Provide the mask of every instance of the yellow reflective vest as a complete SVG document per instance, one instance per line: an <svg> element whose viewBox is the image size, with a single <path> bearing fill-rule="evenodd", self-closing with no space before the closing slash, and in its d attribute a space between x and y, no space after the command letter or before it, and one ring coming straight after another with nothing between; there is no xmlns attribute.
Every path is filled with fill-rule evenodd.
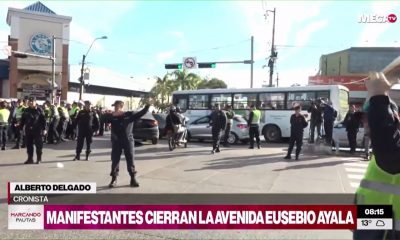
<svg viewBox="0 0 400 240"><path fill-rule="evenodd" d="M377 164L374 156L372 156L365 174L356 193L356 203L359 205L392 205L393 208L394 224L393 226L396 231L400 231L400 174L390 174L381 169Z"/></svg>
<svg viewBox="0 0 400 240"><path fill-rule="evenodd" d="M0 124L3 125L8 124L9 117L10 115L10 111L8 109L4 108L5 109L0 109Z"/></svg>
<svg viewBox="0 0 400 240"><path fill-rule="evenodd" d="M253 116L251 124L260 124L261 116L261 111L257 109L256 109L251 112L253 112Z"/></svg>

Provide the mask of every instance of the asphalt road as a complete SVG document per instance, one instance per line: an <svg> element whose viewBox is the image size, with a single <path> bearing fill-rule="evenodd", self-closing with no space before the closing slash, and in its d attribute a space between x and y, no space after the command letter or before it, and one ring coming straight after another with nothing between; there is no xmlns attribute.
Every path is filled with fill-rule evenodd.
<svg viewBox="0 0 400 240"><path fill-rule="evenodd" d="M287 146L286 144L263 144L263 148L251 150L245 145L236 145L229 148L223 148L220 154L210 155L210 143L189 142L188 148L179 148L170 153L164 140L156 145L146 143L136 148L135 164L138 171L139 188L130 188L128 175L124 161L121 162L120 175L117 188L111 189L107 188L110 178L110 143L109 136L94 139L93 152L89 161L81 161L73 162L75 142L71 141L57 145L45 146L42 164L26 165L22 164L26 159L25 150L14 150L8 149L0 154L0 239L239 239L351 239L351 232L346 230L326 231L287 231L268 230L246 231L242 230L200 231L111 231L107 230L95 231L41 231L7 230L7 182L14 181L68 181L97 182L98 192L109 193L260 193L354 193L368 164L356 156L349 156L345 154L333 155L310 151L306 150L299 161L283 160ZM58 168L56 163L62 163L64 167Z"/></svg>

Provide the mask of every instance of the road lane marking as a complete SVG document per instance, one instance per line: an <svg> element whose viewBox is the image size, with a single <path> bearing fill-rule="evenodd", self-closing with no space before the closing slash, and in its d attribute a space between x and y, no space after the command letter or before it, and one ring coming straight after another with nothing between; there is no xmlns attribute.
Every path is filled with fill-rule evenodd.
<svg viewBox="0 0 400 240"><path fill-rule="evenodd" d="M347 172L358 173L363 173L367 170L366 169L354 168L349 168L345 167L345 169Z"/></svg>
<svg viewBox="0 0 400 240"><path fill-rule="evenodd" d="M345 163L343 164L347 167L354 167L367 168L368 166L368 164L358 163Z"/></svg>
<svg viewBox="0 0 400 240"><path fill-rule="evenodd" d="M363 178L363 175L351 174L346 175L349 177L347 178L360 180Z"/></svg>

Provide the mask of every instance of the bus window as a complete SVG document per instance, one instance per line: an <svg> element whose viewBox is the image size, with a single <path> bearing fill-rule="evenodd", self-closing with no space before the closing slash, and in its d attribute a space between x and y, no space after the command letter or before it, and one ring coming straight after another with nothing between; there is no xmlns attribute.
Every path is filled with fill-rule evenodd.
<svg viewBox="0 0 400 240"><path fill-rule="evenodd" d="M316 95L315 92L289 92L288 94L287 109L293 109L293 105L296 103L300 104L302 108L302 109L306 110L311 106L311 102L314 100L315 100Z"/></svg>
<svg viewBox="0 0 400 240"><path fill-rule="evenodd" d="M219 104L223 109L226 105L231 105L232 103L232 95L230 94L213 94L211 98L211 106L215 106L215 104Z"/></svg>
<svg viewBox="0 0 400 240"><path fill-rule="evenodd" d="M208 109L209 107L208 105L209 97L208 95L189 95L189 109Z"/></svg>
<svg viewBox="0 0 400 240"><path fill-rule="evenodd" d="M188 105L187 104L187 95L174 95L173 98L173 104L176 106L180 107L180 109L184 111L187 110Z"/></svg>
<svg viewBox="0 0 400 240"><path fill-rule="evenodd" d="M284 106L285 98L285 94L283 93L262 93L259 95L259 99L261 104L260 108L262 109L266 109L279 110L285 109L285 104Z"/></svg>
<svg viewBox="0 0 400 240"><path fill-rule="evenodd" d="M330 92L328 91L318 91L317 94L316 99L330 99Z"/></svg>
<svg viewBox="0 0 400 240"><path fill-rule="evenodd" d="M179 103L178 101L177 105L182 111L186 111L187 109L187 99L179 99Z"/></svg>
<svg viewBox="0 0 400 240"><path fill-rule="evenodd" d="M246 109L250 108L251 105L256 105L257 99L257 94L234 94L234 109Z"/></svg>

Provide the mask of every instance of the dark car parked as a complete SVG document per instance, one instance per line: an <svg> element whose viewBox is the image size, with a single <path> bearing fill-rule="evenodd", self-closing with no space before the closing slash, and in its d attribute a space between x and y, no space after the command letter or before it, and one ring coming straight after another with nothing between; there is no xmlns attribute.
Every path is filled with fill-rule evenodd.
<svg viewBox="0 0 400 240"><path fill-rule="evenodd" d="M147 112L143 117L138 120L134 122L133 133L135 139L140 139L144 141L151 140L152 144L156 144L158 143L159 135L159 129L158 122L150 112Z"/></svg>
<svg viewBox="0 0 400 240"><path fill-rule="evenodd" d="M153 114L153 116L158 122L159 133L159 137L160 139L166 136L165 125L166 127L166 118L167 114L159 113L155 114Z"/></svg>

